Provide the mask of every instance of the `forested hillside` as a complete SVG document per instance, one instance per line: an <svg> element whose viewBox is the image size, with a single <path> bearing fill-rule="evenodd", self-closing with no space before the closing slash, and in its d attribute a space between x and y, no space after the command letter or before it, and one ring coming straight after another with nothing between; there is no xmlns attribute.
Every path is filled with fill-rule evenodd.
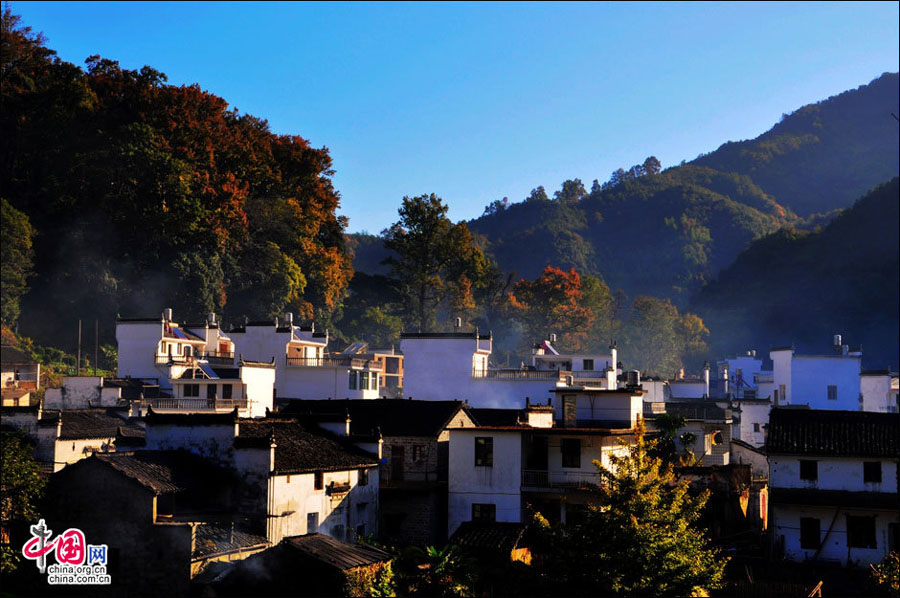
<svg viewBox="0 0 900 598"><path fill-rule="evenodd" d="M748 175L778 202L803 216L847 207L875 185L897 176L900 159L900 137L896 121L891 113L897 114L900 101L900 74L886 73L870 83L817 103L805 106L786 116L769 131L753 140L726 143L712 153L698 158L693 163L723 171Z"/></svg>
<svg viewBox="0 0 900 598"><path fill-rule="evenodd" d="M862 344L868 367L898 366L900 362L898 307L900 303L900 239L898 233L900 194L899 179L895 179L874 189L819 232L808 232L786 229L753 243L735 262L701 292L692 305L714 333L711 337L711 348L720 353L795 343L800 350L815 351L828 345L833 335L839 333L852 345Z"/></svg>
<svg viewBox="0 0 900 598"><path fill-rule="evenodd" d="M327 323L343 295L353 271L343 235L345 223L335 215L340 198L331 183L331 159L327 150L314 148L302 137L273 134L263 119L231 109L226 101L196 86L168 86L165 75L148 66L136 71L121 68L114 60L91 56L83 69L59 59L40 36L31 32L6 8L2 24L2 89L0 173L4 206L4 246L11 240L22 257L13 264L4 252L4 324L18 322L21 331L43 342L72 345L76 318L98 319L108 340L115 315L158 315L163 307L173 306L179 320L200 318L209 311L224 312L226 321L265 317L287 310Z"/></svg>

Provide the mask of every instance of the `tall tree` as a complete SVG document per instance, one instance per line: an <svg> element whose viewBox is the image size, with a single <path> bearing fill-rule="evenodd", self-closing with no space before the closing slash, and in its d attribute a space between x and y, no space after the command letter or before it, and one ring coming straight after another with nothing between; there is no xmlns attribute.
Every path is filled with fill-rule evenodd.
<svg viewBox="0 0 900 598"><path fill-rule="evenodd" d="M581 200L587 194L584 186L581 180L576 178L576 179L564 181L560 190L554 193L555 200L561 203L575 204Z"/></svg>
<svg viewBox="0 0 900 598"><path fill-rule="evenodd" d="M564 595L604 595L671 596L704 595L720 586L727 560L718 550L710 547L703 531L696 525L709 495L707 490L697 496L690 492L688 480L676 481L673 465L651 455L656 443L646 439L643 420L636 426L633 440L624 455L611 455L609 468L594 460L602 482L595 488L593 501L582 518L566 525L551 526L541 517L537 518L547 554L546 576L556 583L554 593Z"/></svg>
<svg viewBox="0 0 900 598"><path fill-rule="evenodd" d="M432 330L437 324L438 307L456 293L471 291L471 285L482 287L489 272L489 263L464 223L453 224L447 216L448 207L434 194L404 198L398 212L401 219L382 233L385 247L396 254L386 259L407 301L407 323L423 331ZM470 284L460 284L464 276Z"/></svg>
<svg viewBox="0 0 900 598"><path fill-rule="evenodd" d="M34 231L26 214L16 209L4 198L0 198L2 206L2 242L0 246L0 268L2 268L2 280L0 280L0 318L4 325L11 326L18 320L20 309L19 301L27 290L27 281L32 269L32 242Z"/></svg>
<svg viewBox="0 0 900 598"><path fill-rule="evenodd" d="M37 504L43 493L46 482L39 465L32 456L32 449L23 433L4 431L0 432L0 453L2 453L2 468L0 468L0 572L6 574L16 569L20 556L20 546L10 546L10 534L14 528L35 523L38 515Z"/></svg>

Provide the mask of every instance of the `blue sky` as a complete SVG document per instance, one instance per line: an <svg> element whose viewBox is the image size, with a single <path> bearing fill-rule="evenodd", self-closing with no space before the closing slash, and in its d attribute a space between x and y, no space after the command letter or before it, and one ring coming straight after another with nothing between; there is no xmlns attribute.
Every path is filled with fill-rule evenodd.
<svg viewBox="0 0 900 598"><path fill-rule="evenodd" d="M87 55L99 54L134 69L147 64L167 74L171 84L196 83L243 111L267 119L274 132L297 134L330 149L336 172L334 182L342 197L340 212L350 217L350 230L377 233L395 220L402 196L435 192L448 203L453 220L478 217L487 203L505 196L518 202L539 184L552 194L568 178L605 181L612 171L657 155L665 168L714 149L725 141L755 137L772 126L783 113L866 83L887 71L898 71L898 3L526 3L402 3L161 3L9 2L27 25L44 33L61 58L82 66Z"/></svg>

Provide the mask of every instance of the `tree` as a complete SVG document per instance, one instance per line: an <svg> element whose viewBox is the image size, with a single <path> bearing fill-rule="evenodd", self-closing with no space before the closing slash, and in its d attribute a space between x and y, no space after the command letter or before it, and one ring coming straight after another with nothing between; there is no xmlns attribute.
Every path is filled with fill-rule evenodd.
<svg viewBox="0 0 900 598"><path fill-rule="evenodd" d="M20 311L20 299L28 291L27 280L32 270L32 242L34 231L26 214L15 209L6 199L2 198L2 239L0 246L0 267L2 267L2 279L0 289L0 315L3 325L12 326L18 319Z"/></svg>
<svg viewBox="0 0 900 598"><path fill-rule="evenodd" d="M639 420L632 443L623 442L624 454L611 455L609 468L594 460L602 482L594 490L594 500L580 519L568 524L551 526L538 514L536 521L547 553L546 575L561 584L553 593L564 595L605 595L672 596L703 595L721 585L727 558L709 545L704 533L696 524L709 495L708 490L698 495L691 494L687 480L676 481L673 465L651 455L655 442L646 440L644 422Z"/></svg>
<svg viewBox="0 0 900 598"><path fill-rule="evenodd" d="M594 315L590 308L585 307L580 303L583 299L581 277L573 268L567 272L548 265L539 278L533 281L522 279L516 283L508 297L510 311L522 322L528 335L525 341L533 341L543 338L550 332L560 334L559 344L568 350L577 351L586 349L587 332L594 320Z"/></svg>
<svg viewBox="0 0 900 598"><path fill-rule="evenodd" d="M507 209L509 205L509 201L508 197L505 197L501 200L496 200L492 202L486 206L482 216L489 216L500 213Z"/></svg>
<svg viewBox="0 0 900 598"><path fill-rule="evenodd" d="M460 597L473 596L473 576L474 564L471 559L460 555L455 546L448 545L440 549L430 546L423 549L416 547L408 547L402 553L398 563L398 572L401 579L400 585L405 586L405 594L412 596L441 597Z"/></svg>
<svg viewBox="0 0 900 598"><path fill-rule="evenodd" d="M531 190L529 196L523 201L528 202L545 202L550 200L543 186L539 186Z"/></svg>
<svg viewBox="0 0 900 598"><path fill-rule="evenodd" d="M476 245L470 231L464 223L453 224L446 215L448 208L438 196L433 194L405 198L398 212L401 219L383 232L384 246L396 254L386 259L406 301L407 323L423 331L433 329L437 322L437 308L455 292L468 291L470 286L455 284L464 276L476 287L483 286L490 269L488 260Z"/></svg>
<svg viewBox="0 0 900 598"><path fill-rule="evenodd" d="M581 180L577 178L572 180L567 180L562 183L561 189L554 194L554 199L560 203L575 204L587 195L584 185Z"/></svg>
<svg viewBox="0 0 900 598"><path fill-rule="evenodd" d="M38 516L37 502L44 492L45 479L41 474L40 466L32 456L32 449L22 433L2 431L0 435L0 450L2 450L2 469L0 469L0 572L5 574L14 570L17 566L19 559L19 548L10 546L10 533L13 528L36 522Z"/></svg>

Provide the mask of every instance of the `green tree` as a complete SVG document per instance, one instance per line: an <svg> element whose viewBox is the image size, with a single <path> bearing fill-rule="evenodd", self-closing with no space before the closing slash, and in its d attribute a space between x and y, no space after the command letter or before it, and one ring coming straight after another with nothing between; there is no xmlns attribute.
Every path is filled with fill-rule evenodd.
<svg viewBox="0 0 900 598"><path fill-rule="evenodd" d="M20 309L20 299L28 290L27 281L32 269L33 250L32 243L34 231L26 214L14 208L6 199L2 197L2 243L0 243L0 267L2 267L2 280L0 280L0 316L4 325L11 326L18 320Z"/></svg>
<svg viewBox="0 0 900 598"><path fill-rule="evenodd" d="M554 194L554 199L561 203L574 204L576 203L586 196L587 193L581 180L576 178L572 180L567 180L562 183L561 189Z"/></svg>
<svg viewBox="0 0 900 598"><path fill-rule="evenodd" d="M716 549L709 547L704 532L695 525L708 498L708 491L693 496L686 480L676 481L673 466L650 454L656 443L645 438L645 428L642 420L636 425L633 442L622 444L627 448L624 454L612 456L609 468L594 460L601 480L595 491L595 500L578 521L565 525L550 526L543 517L537 516L538 529L547 550L546 577L561 584L553 593L564 595L608 595L675 596L703 595L721 585L727 558Z"/></svg>
<svg viewBox="0 0 900 598"><path fill-rule="evenodd" d="M391 266L393 275L398 281L400 290L406 301L407 324L417 327L422 332L436 327L438 307L456 292L472 290L467 285L451 284L460 281L464 275L474 287L483 287L490 270L488 260L476 245L470 232L464 223L453 224L447 216L448 207L435 194L404 198L398 212L401 219L382 233L385 248L395 253L385 261Z"/></svg>
<svg viewBox="0 0 900 598"><path fill-rule="evenodd" d="M474 581L473 577L474 563L468 558L460 555L455 546L448 545L440 549L430 546L425 548L411 547L404 549L399 560L398 572L401 578L401 584L405 590L404 594L411 596L444 597L465 597L474 595L473 587Z"/></svg>
<svg viewBox="0 0 900 598"><path fill-rule="evenodd" d="M19 561L19 549L9 545L11 529L35 522L38 516L37 503L44 491L45 479L41 474L40 467L32 456L32 449L25 437L19 432L10 432L2 431L0 435L0 442L2 453L2 470L0 470L0 543L0 572L7 573L16 569Z"/></svg>

